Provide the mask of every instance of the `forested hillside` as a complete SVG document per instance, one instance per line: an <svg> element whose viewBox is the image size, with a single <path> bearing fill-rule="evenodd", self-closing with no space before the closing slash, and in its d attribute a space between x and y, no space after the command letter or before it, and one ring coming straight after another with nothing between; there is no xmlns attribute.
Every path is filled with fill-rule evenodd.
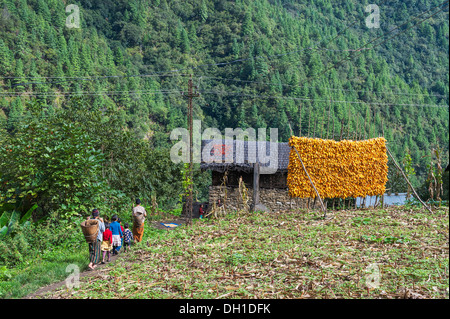
<svg viewBox="0 0 450 319"><path fill-rule="evenodd" d="M190 74L201 95L194 101L194 117L202 120L203 127L279 128L279 140L286 142L290 135L289 124L296 135L336 138L366 138L384 135L392 152L400 163L409 151L416 174L412 179L417 187L425 181L432 148L441 147L442 167L448 163L449 123L448 2L430 0L380 1L380 28L368 28L365 23L369 1L293 0L280 1L166 0L104 0L100 1L18 0L0 0L0 132L2 199L25 195L38 197L45 203L47 211L58 209L64 212L73 212L88 199L103 203L102 193L115 203L137 195L156 199L163 205L175 204L181 185L181 168L169 162L170 130L186 126L187 101L183 96ZM81 28L67 28L65 7L71 3L78 5L81 13ZM196 181L203 187L209 182L204 172ZM72 171L58 170L70 166Z"/></svg>

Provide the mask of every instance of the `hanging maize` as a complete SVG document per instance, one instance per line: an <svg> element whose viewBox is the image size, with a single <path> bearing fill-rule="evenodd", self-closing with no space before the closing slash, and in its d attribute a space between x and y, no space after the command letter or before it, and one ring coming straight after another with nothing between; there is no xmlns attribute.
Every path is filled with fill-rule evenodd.
<svg viewBox="0 0 450 319"><path fill-rule="evenodd" d="M330 140L292 136L289 141L291 148L289 160L287 181L290 197L315 198L316 194L307 176L293 147L298 150L306 169L319 194L323 198L335 198L364 197L368 195L379 195L384 193L388 170L387 163L388 159L386 151L385 139L381 137L362 141L343 140L339 142Z"/></svg>

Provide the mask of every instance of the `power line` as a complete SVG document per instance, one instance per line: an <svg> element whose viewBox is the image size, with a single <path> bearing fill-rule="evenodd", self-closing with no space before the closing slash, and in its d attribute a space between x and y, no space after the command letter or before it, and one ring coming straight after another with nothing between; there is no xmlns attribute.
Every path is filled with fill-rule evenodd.
<svg viewBox="0 0 450 319"><path fill-rule="evenodd" d="M135 95L142 94L156 94L160 93L167 94L180 94L183 92L179 90L146 90L142 91L92 91L70 92L51 92L47 93L41 92L34 93L28 92L0 92L0 96L22 97L23 96L66 96L75 95L73 96L84 95L119 95L127 93L132 95L137 94Z"/></svg>
<svg viewBox="0 0 450 319"><path fill-rule="evenodd" d="M428 107L432 107L447 108L450 106L446 105L420 104L395 103L370 102L356 101L335 100L329 99L323 99L303 98L299 97L279 96L269 95L249 94L237 92L217 91L202 91L199 93L206 94L231 95L236 96L242 96L258 98L265 98L297 100L304 101L310 101L328 103L339 103L360 104L371 105L394 106L405 106Z"/></svg>
<svg viewBox="0 0 450 319"><path fill-rule="evenodd" d="M157 72L146 74L122 75L110 75L88 76L76 76L72 77L68 76L30 76L3 77L0 77L0 79L23 79L27 78L38 79L72 79L79 80L77 79L86 80L91 80L107 78L112 78L135 77L150 77L181 76L189 76L189 74L181 74L171 75L165 73L171 73L179 71L177 70L171 70L169 71L165 71ZM35 84L29 82L23 84Z"/></svg>
<svg viewBox="0 0 450 319"><path fill-rule="evenodd" d="M182 76L188 76L188 74L163 74L169 72L174 73L190 67L182 68L182 69L158 72L150 74L126 75L97 76L75 77L27 77L31 78L60 79L85 80L89 80L113 78L136 77L149 77ZM362 50L370 50L393 38L392 37L370 48L365 48L366 45L371 43L384 36L383 35L365 44L362 48L345 50L339 50L327 49L323 47L319 48L318 47L314 48L310 47L299 50L296 50L286 53L267 56L268 58L276 56L280 56L309 49L336 51L347 51L358 52ZM225 62L208 64L204 64L193 68L198 68L203 66L224 65L247 60L251 58L239 59L229 62ZM254 81L250 81L235 79L225 79L231 81L237 81L251 83L256 83L270 85L295 86L294 85L269 83ZM321 75L329 70L338 66L353 56L349 55L336 64L310 79L309 80ZM353 23L348 26L325 44L326 45L333 41L349 28L355 24L358 20L357 18ZM415 94L396 92L388 92L385 94L404 95L410 96L417 95L415 96L428 95L426 94ZM432 8L411 19L399 27L395 28L388 33L389 34L402 26L432 10ZM50 84L53 82L30 82L24 83L13 84L13 86L36 84ZM353 90L343 89L325 88L328 90L363 92L372 92L367 90ZM24 77L0 77L0 78L9 79L26 78ZM444 97L448 96L434 94L430 94L427 96ZM420 22L420 23L432 17L430 16ZM252 58L259 58L264 56L256 56ZM221 79L218 77L208 77L210 78ZM5 94L1 93L3 95L13 95L9 93ZM408 28L402 32L403 33L411 28ZM441 11L442 9L432 15L432 16ZM449 1L447 1L440 5L441 6ZM321 40L314 43L316 44L323 40ZM307 87L310 88L318 88L316 87ZM116 93L108 93L111 95ZM395 35L397 37L400 33Z"/></svg>
<svg viewBox="0 0 450 319"><path fill-rule="evenodd" d="M273 83L257 81L225 78L223 77L201 76L198 79L202 78L218 80L258 84L272 86L294 87L295 88L301 87L309 89L314 89L323 90L352 92L363 93L373 93L378 95L382 94L387 95L392 95L396 96L398 95L411 96L440 97L445 98L449 96L445 95L431 94L423 93L419 94L400 92L396 91L390 92L382 92L367 90L355 90L351 89L335 88L311 86L302 86L280 83ZM29 96L42 95L56 96L65 95L103 95L101 94L112 95L125 93L134 94L148 94L148 92L163 93L172 92L169 90L131 90L119 91L114 90L110 91L80 91L58 92L39 92L35 93L29 92L0 92L0 96L24 96L31 95ZM181 91L172 91L176 93Z"/></svg>
<svg viewBox="0 0 450 319"><path fill-rule="evenodd" d="M393 103L375 102L353 101L341 100L305 98L299 97L254 94L252 94L237 92L210 90L212 91L200 91L201 94L211 94L224 95L243 96L256 98L275 99L283 99L315 102L322 103L337 103L360 104L370 105L393 106L437 107L442 108L448 108L448 105L423 104L405 103L399 103L391 102ZM146 91L96 91L74 92L65 92L35 93L25 92L21 93L17 92L7 93L0 93L0 96L20 97L29 96L40 96L44 97L51 96L94 96L107 95L107 96L127 94L135 95L146 94L182 94L184 91L176 90L148 90Z"/></svg>
<svg viewBox="0 0 450 319"><path fill-rule="evenodd" d="M307 50L341 51L339 52L343 52L356 51L359 49L346 49L342 50L336 49L328 49L324 47L326 45L333 41L337 38L357 22L360 20L356 19L355 21L339 32L336 36L331 39L322 47L313 47L301 48L298 50L294 50L283 53L271 55L261 56L252 56L252 57L236 59L228 62L220 62L216 63L202 64L194 67L187 67L176 69L152 73L153 74L133 75L90 76L80 77L49 77L37 76L7 77L0 77L0 79L19 79L26 78L31 79L35 78L40 79L42 78L47 79L64 79L85 80L89 80L107 78L139 77L156 76L169 76L167 75L157 75L163 73L170 73L179 72L183 70L190 69L195 69L206 66L222 66L236 63L246 61L251 59L279 57L300 52ZM35 83L20 83L15 85L35 84L39 84L43 83L48 84L52 82L37 82ZM312 44L315 45L319 44L323 39L322 39ZM381 4L388 0L384 0Z"/></svg>
<svg viewBox="0 0 450 319"><path fill-rule="evenodd" d="M361 49L333 49L309 47L302 49L274 55L264 56L254 56L252 57L234 60L230 62L221 62L201 65L193 67L183 67L185 68L171 70L148 74L122 75L100 76L69 77L63 76L58 77L52 76L30 76L0 77L0 79L12 79L10 80L19 79L60 79L60 81L40 82L23 82L12 84L13 87L18 86L42 84L55 84L67 82L80 81L92 81L100 79L121 78L144 77L158 77L181 76L189 76L189 74L181 74L171 75L165 73L174 73L191 68L195 69L206 66L221 66L246 61L252 59L277 57L307 50L345 52L355 52Z"/></svg>
<svg viewBox="0 0 450 319"><path fill-rule="evenodd" d="M42 82L24 82L16 83L11 85L12 87L29 85L46 84L59 84L67 82L74 82L75 80L90 81L94 81L100 79L121 78L144 77L146 78L151 77L169 77L186 76L190 76L187 74L173 74L175 75L168 74L164 74L168 72L158 72L161 74L149 74L127 75L108 76L86 77L67 77L74 80L65 81L66 77L54 77L63 80L58 81ZM15 79L22 79L26 77L9 77ZM54 78L52 77L38 77L41 78Z"/></svg>
<svg viewBox="0 0 450 319"><path fill-rule="evenodd" d="M164 73L173 72L178 72L182 69L168 71L158 72L150 74L126 75L98 76L76 77L28 77L32 78L63 79L90 80L112 78L135 77L149 77L182 76L186 76L189 74L162 74ZM205 78L221 79L231 81L235 81L251 83L255 83L269 85L277 85L295 87L295 85L284 84L280 83L279 84L235 79L228 79L216 77L211 77L205 76ZM340 50L343 51L351 51L358 52L362 50L370 50L395 37L411 28L411 27L402 32L370 48L364 48L367 45L386 35L378 37L364 45L364 47L354 50ZM354 92L374 92L367 90L354 90L344 89L326 88L310 87L302 86L308 88L317 88L319 89ZM426 96L427 94L416 94L396 92L376 92L377 94L381 93L398 95L415 96ZM239 59L234 61L201 65L196 67L197 68L202 66L231 64L231 63L248 60L252 57L244 59ZM309 79L310 80L343 63L347 59L354 56L349 55L338 63L322 72L314 77ZM65 94L84 94L79 92L69 92L65 93L57 93L53 94L47 93L39 93L39 95L57 96ZM108 95L115 95L117 91L108 91L109 93L96 92L86 93L86 95L99 95L103 94ZM390 31L389 34L402 26L432 10L433 9L429 9L400 26ZM16 86L34 84L50 84L53 82L29 82L27 83L23 83L13 84ZM17 92L0 92L0 95L5 96L12 96L23 95L23 93L14 94ZM351 26L359 20L357 20L345 29L339 32L337 36L328 41L325 45L333 41ZM437 12L416 24L416 25L430 18L444 9L442 9ZM6 79L12 79L23 78L25 77L0 77ZM444 97L448 96L433 94L429 94L427 96ZM286 55L286 53L268 56L267 56L268 57ZM290 52L297 52L308 49L315 49L310 47L305 49ZM256 56L253 58L258 58L263 56ZM449 1L447 1L440 5L441 6ZM316 49L326 49L322 47ZM31 95L38 95L36 94L28 94ZM319 43L320 41L315 42Z"/></svg>
<svg viewBox="0 0 450 319"><path fill-rule="evenodd" d="M426 93L419 94L399 92L378 92L367 90L356 90L336 88L331 88L311 86L297 85L288 84L280 83L274 83L255 81L247 80L233 79L220 77L206 76L200 76L203 78L207 78L221 80L239 82L252 83L266 85L275 86L292 87L297 88L301 87L311 89L329 90L336 91L356 92L360 93L365 92L369 92L378 94L382 93L387 94L399 95L412 96L427 96L440 97L444 98L449 96L446 95L432 94L424 94Z"/></svg>

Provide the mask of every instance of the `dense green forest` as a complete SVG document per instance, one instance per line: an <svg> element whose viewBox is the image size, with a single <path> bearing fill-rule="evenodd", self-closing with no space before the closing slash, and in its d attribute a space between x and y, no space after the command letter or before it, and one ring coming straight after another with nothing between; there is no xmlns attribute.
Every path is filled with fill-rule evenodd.
<svg viewBox="0 0 450 319"><path fill-rule="evenodd" d="M186 126L187 101L183 96L190 74L200 94L194 101L194 117L202 121L203 128L279 128L279 141L287 142L291 128L295 135L335 138L366 138L384 135L396 159L402 163L408 153L416 175L410 175L414 185L421 187L436 164L435 148L440 147L440 165L445 168L448 162L449 124L448 2L430 0L380 1L380 28L368 28L364 20L371 14L365 11L368 1L235 0L146 0L59 1L55 0L0 0L0 202L26 198L25 207L37 202L43 215L51 213L69 217L94 207L109 209L128 207L131 199L139 195L148 203L156 201L162 207L173 207L179 200L183 167L172 163L169 157L171 129ZM71 2L80 8L80 28L66 28L66 8ZM207 173L196 170L197 197L205 198L209 181ZM407 186L403 185L395 190L405 191Z"/></svg>

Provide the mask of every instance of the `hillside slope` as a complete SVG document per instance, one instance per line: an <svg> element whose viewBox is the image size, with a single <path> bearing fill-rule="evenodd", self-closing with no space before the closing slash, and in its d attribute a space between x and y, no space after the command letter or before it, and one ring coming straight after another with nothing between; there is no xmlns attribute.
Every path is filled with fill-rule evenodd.
<svg viewBox="0 0 450 319"><path fill-rule="evenodd" d="M11 132L30 117L30 108L37 109L43 117L54 109L66 105L75 95L97 110L108 107L120 108L122 125L135 133L137 137L149 139L155 148L170 145L169 134L174 127L186 127L186 101L180 93L187 89L188 74L192 74L201 96L194 100L194 115L203 121L203 127L216 127L222 130L227 127L278 127L280 141L287 141L290 134L289 123L295 134L324 137L339 136L343 127L344 138L365 137L384 135L399 161L409 149L420 179L414 182L422 182L431 147L438 145L444 148L444 162L448 161L449 122L448 97L448 2L430 0L384 1L380 3L380 28L368 29L364 21L370 13L364 12L368 3L350 0L337 3L330 0L302 1L275 1L167 0L73 1L81 11L81 28L72 30L65 26L66 18L65 3L55 0L0 0L0 124Z"/></svg>

